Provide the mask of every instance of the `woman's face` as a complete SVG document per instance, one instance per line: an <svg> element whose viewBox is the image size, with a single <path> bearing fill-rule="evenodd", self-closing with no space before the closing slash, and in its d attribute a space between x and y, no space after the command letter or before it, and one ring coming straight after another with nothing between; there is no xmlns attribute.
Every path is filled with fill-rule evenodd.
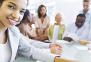
<svg viewBox="0 0 91 62"><path fill-rule="evenodd" d="M22 19L25 11L26 11L27 4L27 0L5 0L0 7L0 23L1 23L5 26L7 27L18 24Z"/></svg>
<svg viewBox="0 0 91 62"><path fill-rule="evenodd" d="M40 13L42 17L43 16L46 14L46 8L45 7L41 7Z"/></svg>

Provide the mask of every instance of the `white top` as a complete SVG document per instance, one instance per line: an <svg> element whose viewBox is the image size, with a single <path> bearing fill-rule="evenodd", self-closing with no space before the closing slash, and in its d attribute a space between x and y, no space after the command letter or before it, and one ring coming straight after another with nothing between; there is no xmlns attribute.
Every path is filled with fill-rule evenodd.
<svg viewBox="0 0 91 62"><path fill-rule="evenodd" d="M8 42L4 43L6 44L0 44L0 62L9 62L9 61L11 57L11 52Z"/></svg>
<svg viewBox="0 0 91 62"><path fill-rule="evenodd" d="M86 19L85 24L86 22L89 26L90 32L89 33L89 37L88 37L90 40L91 42L91 10L90 8L86 14ZM83 9L82 11L79 12L82 13L83 13Z"/></svg>
<svg viewBox="0 0 91 62"><path fill-rule="evenodd" d="M37 28L41 28L39 29L43 30L49 26L50 22L50 21L48 17L45 17L44 21L43 22L42 24L40 17L39 19L38 17L36 21L35 22L35 27Z"/></svg>
<svg viewBox="0 0 91 62"><path fill-rule="evenodd" d="M85 15L86 16L86 20L85 23L88 23L90 26L91 22L91 9L89 9ZM79 13L83 13L83 10L79 12Z"/></svg>
<svg viewBox="0 0 91 62"><path fill-rule="evenodd" d="M74 24L76 23L74 23L70 25L66 28L64 33L63 36L64 37L68 36L70 34L74 34L78 36L79 40L81 39L90 41L91 39L87 38L89 37L89 26L86 22L81 28L78 29L76 25Z"/></svg>

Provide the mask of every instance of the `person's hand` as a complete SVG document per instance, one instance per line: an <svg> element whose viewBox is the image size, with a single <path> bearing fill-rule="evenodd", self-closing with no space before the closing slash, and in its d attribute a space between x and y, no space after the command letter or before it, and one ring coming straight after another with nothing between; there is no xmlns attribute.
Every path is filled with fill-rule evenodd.
<svg viewBox="0 0 91 62"><path fill-rule="evenodd" d="M37 35L39 36L43 35L43 30L42 32L39 28L37 31Z"/></svg>
<svg viewBox="0 0 91 62"><path fill-rule="evenodd" d="M69 37L64 37L63 40L65 40L69 42L73 41L73 39Z"/></svg>
<svg viewBox="0 0 91 62"><path fill-rule="evenodd" d="M62 46L61 46L57 44L50 44L51 53L54 54L60 55L62 52Z"/></svg>
<svg viewBox="0 0 91 62"><path fill-rule="evenodd" d="M43 35L43 32L41 30L38 30L38 35L41 35L39 36Z"/></svg>
<svg viewBox="0 0 91 62"><path fill-rule="evenodd" d="M80 61L70 60L59 57L55 57L54 62L78 62Z"/></svg>

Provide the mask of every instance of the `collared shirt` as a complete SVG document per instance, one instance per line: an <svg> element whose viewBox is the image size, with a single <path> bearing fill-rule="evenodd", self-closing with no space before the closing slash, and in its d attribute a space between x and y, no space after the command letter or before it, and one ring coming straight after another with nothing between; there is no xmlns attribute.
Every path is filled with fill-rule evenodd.
<svg viewBox="0 0 91 62"><path fill-rule="evenodd" d="M85 13L86 19L85 24L88 24L89 26L89 34L88 38L91 42L91 10L90 8L86 14ZM80 13L83 13L83 11L80 11Z"/></svg>
<svg viewBox="0 0 91 62"><path fill-rule="evenodd" d="M88 22L86 23L91 23L91 12L90 8L86 14L85 13L86 18L86 22L84 23ZM80 11L80 13L83 13L83 11Z"/></svg>
<svg viewBox="0 0 91 62"><path fill-rule="evenodd" d="M75 24L74 22L73 24L72 24L66 28L66 29L63 36L64 37L68 36L70 34L74 34L78 36L79 40L89 40L88 35L89 37L89 26L86 22L81 28L78 28Z"/></svg>

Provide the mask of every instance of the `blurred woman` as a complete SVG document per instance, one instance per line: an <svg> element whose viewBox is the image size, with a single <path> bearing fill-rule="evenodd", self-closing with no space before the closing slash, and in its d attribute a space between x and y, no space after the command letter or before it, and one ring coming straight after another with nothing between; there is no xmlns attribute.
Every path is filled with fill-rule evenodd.
<svg viewBox="0 0 91 62"><path fill-rule="evenodd" d="M44 40L48 40L47 32L48 26L49 28L50 21L46 13L47 12L46 7L47 6L41 5L40 5L37 12L38 12L38 17L37 17L35 22L36 34L37 35L34 39L43 41Z"/></svg>
<svg viewBox="0 0 91 62"><path fill-rule="evenodd" d="M17 54L19 54L29 58L31 58L31 57L35 59L43 61L44 62L62 62L60 61L61 59L61 58L49 53L48 53L46 49L40 49L35 47L31 45L27 42L28 40L24 38L23 37L23 36L15 25L19 24L22 19L27 7L29 1L27 0L0 0L0 56L1 54L0 58L0 62L14 62Z"/></svg>
<svg viewBox="0 0 91 62"><path fill-rule="evenodd" d="M21 23L17 25L19 28L21 33L25 36L29 38L35 37L36 36L35 32L32 27L31 25L34 24L32 18L33 20L33 16L34 15L30 14L29 10L25 10L27 11L24 13L24 16L21 22L19 22Z"/></svg>
<svg viewBox="0 0 91 62"><path fill-rule="evenodd" d="M40 49L35 47L31 45L28 41L32 41L30 40L28 40L23 36L15 25L19 24L22 19L27 7L28 1L29 0L0 0L0 56L1 54L0 58L0 62L14 62L17 54L19 54L29 58L31 58L31 56L35 59L36 59L46 62L53 62L55 58L55 56L54 56L49 53L48 52L46 49ZM47 60L45 59L46 57L47 59Z"/></svg>

